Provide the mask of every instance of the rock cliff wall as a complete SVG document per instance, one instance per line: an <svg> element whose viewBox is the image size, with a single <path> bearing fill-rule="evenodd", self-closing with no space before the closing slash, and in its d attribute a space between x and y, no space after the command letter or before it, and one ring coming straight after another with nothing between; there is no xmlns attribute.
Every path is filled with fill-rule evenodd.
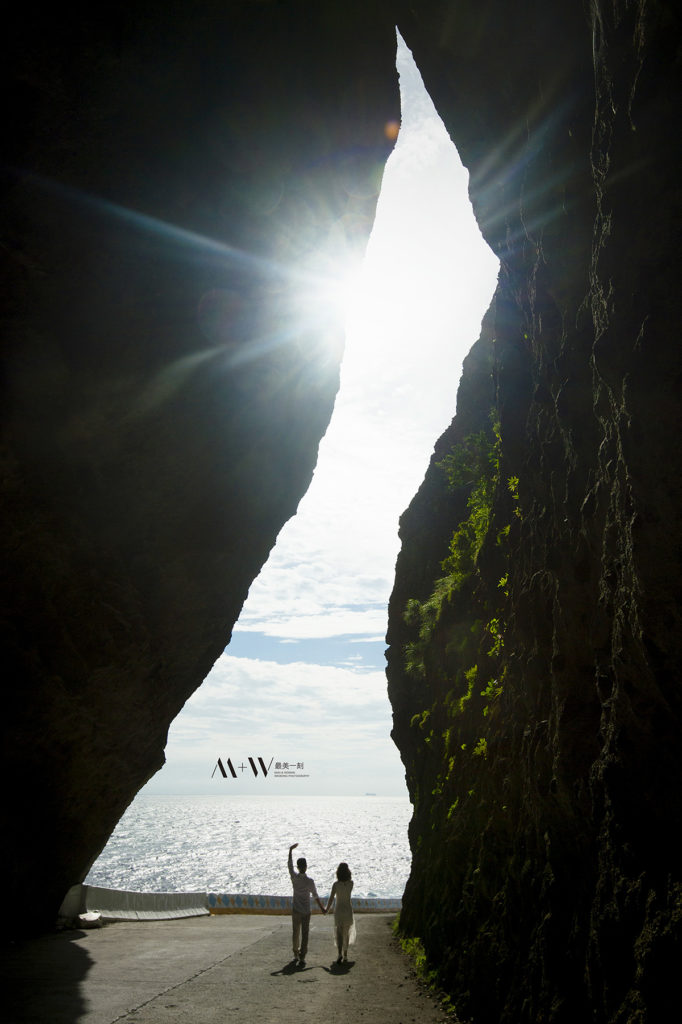
<svg viewBox="0 0 682 1024"><path fill-rule="evenodd" d="M680 198L679 174L680 23L670 4L602 2L588 4L403 4L399 27L471 175L470 194L484 234L502 262L496 298L463 373L454 422L439 442L423 486L401 520L402 546L390 608L388 676L395 730L415 808L411 829L413 863L400 922L407 934L419 936L462 1018L483 1022L666 1021L676 1014L682 880L676 836L680 826L680 697L681 350L677 341Z"/></svg>
<svg viewBox="0 0 682 1024"><path fill-rule="evenodd" d="M169 724L225 647L250 585L308 485L336 394L342 339L339 323L321 309L320 280L365 245L390 144L384 126L399 115L393 24L362 4L142 2L62 5L41 12L16 11L3 43L5 123L2 176L3 340L2 455L3 521L3 822L7 924L51 922L68 887L82 879L137 790L161 766ZM25 914L29 885L42 899Z"/></svg>

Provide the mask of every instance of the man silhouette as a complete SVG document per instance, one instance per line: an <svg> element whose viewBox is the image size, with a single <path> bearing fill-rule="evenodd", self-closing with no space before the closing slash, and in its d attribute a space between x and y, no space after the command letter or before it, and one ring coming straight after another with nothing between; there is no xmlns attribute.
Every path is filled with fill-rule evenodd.
<svg viewBox="0 0 682 1024"><path fill-rule="evenodd" d="M290 846L288 856L288 868L293 887L292 926L292 941L294 958L300 967L304 967L307 950L311 912L310 898L314 897L323 913L325 909L318 895L313 879L306 874L307 866L306 860L302 857L297 860L298 873L294 872L292 852L299 844L295 843Z"/></svg>

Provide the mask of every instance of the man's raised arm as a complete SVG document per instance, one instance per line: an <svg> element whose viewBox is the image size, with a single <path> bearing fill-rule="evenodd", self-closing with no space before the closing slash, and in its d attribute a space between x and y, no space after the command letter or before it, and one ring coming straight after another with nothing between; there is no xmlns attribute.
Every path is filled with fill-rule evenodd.
<svg viewBox="0 0 682 1024"><path fill-rule="evenodd" d="M288 858L288 868L290 875L293 879L294 875L293 860L292 853L293 849L297 847L299 843L294 843L289 847Z"/></svg>

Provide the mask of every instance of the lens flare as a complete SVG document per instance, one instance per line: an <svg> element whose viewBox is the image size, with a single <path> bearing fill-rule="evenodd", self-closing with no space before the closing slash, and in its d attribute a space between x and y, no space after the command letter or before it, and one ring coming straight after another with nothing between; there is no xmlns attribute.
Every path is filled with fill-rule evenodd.
<svg viewBox="0 0 682 1024"><path fill-rule="evenodd" d="M387 139L394 142L397 140L400 129L400 125L398 121L394 120L389 120L384 127L384 134Z"/></svg>

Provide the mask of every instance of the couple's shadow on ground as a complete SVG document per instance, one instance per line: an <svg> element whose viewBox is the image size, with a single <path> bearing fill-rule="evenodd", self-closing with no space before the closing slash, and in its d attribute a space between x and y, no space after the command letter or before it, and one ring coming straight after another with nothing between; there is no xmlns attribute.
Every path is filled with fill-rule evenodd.
<svg viewBox="0 0 682 1024"><path fill-rule="evenodd" d="M354 961L346 961L341 963L333 962L330 967L323 967L323 970L333 975L343 975L348 974L351 969L354 965Z"/></svg>
<svg viewBox="0 0 682 1024"><path fill-rule="evenodd" d="M299 966L296 960L292 960L279 970L272 972L272 976L289 975L301 974L314 969L321 969L332 975L346 975L354 965L354 961L348 961L340 963L334 962L328 967L321 965L310 965Z"/></svg>

